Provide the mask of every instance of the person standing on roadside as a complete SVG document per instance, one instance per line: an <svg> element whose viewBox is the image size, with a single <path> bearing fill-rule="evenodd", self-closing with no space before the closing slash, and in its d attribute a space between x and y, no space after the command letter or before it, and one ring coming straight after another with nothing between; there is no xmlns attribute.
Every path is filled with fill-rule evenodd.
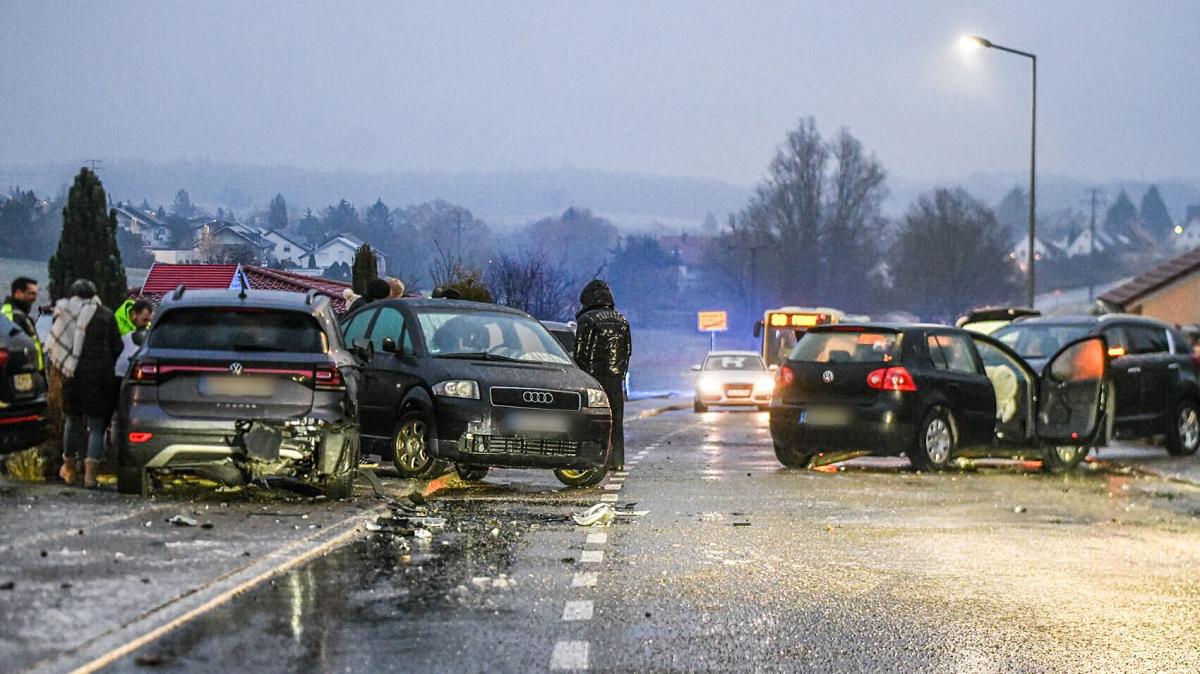
<svg viewBox="0 0 1200 674"><path fill-rule="evenodd" d="M375 301L389 298L391 293L391 287L386 280L379 278L373 278L367 284L366 295L358 298L353 302L347 310L347 313L352 312L363 306Z"/></svg>
<svg viewBox="0 0 1200 674"><path fill-rule="evenodd" d="M153 305L147 299L139 299L135 301L127 301L130 305L126 315L132 328L127 332L122 331L120 317L117 318L118 330L121 334L122 344L122 352L116 361L115 374L120 380L124 378L128 369L130 360L144 342L153 314Z"/></svg>
<svg viewBox="0 0 1200 674"><path fill-rule="evenodd" d="M36 279L21 276L13 280L11 284L11 292L0 306L0 313L10 320L33 340L37 353L39 371L44 369L43 347L36 333L36 327L33 317L33 309L38 297L38 285Z"/></svg>
<svg viewBox="0 0 1200 674"><path fill-rule="evenodd" d="M60 477L68 484L75 484L78 460L83 459L84 476L83 485L94 489L100 460L104 451L105 433L115 408L117 396L114 373L115 362L122 352L122 342L113 312L100 303L95 284L87 280L77 280L69 287L69 296L56 302L48 346L50 361L63 379L63 402L66 419L63 438L64 454Z"/></svg>
<svg viewBox="0 0 1200 674"><path fill-rule="evenodd" d="M612 416L611 450L609 461L609 468L624 469L623 409L624 405L623 384L632 351L630 327L626 318L616 310L610 287L602 280L594 279L585 286L580 297L582 308L577 314L577 326L574 357L578 366L598 381L608 397Z"/></svg>

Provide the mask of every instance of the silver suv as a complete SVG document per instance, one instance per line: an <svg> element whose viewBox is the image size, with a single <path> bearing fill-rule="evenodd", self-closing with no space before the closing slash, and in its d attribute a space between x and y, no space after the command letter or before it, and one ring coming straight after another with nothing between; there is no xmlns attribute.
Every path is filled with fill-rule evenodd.
<svg viewBox="0 0 1200 674"><path fill-rule="evenodd" d="M241 484L266 478L288 478L316 488L332 498L352 497L359 452L359 430L356 414L357 367L354 355L344 346L329 299L315 294L252 290L187 290L181 286L162 304L144 344L132 360L122 390L117 422L118 488L122 493L149 493L156 475L172 472L192 473L229 484Z"/></svg>

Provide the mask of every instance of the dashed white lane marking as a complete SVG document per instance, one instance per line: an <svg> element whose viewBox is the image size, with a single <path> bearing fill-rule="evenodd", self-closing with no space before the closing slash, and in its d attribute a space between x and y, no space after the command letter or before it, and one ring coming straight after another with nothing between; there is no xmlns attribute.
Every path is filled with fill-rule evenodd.
<svg viewBox="0 0 1200 674"><path fill-rule="evenodd" d="M628 477L629 473L628 471L616 471L611 474L615 478L624 478Z"/></svg>
<svg viewBox="0 0 1200 674"><path fill-rule="evenodd" d="M550 670L586 670L588 666L588 659L589 643L585 641L560 641L555 644L550 663Z"/></svg>
<svg viewBox="0 0 1200 674"><path fill-rule="evenodd" d="M603 563L604 553L602 550L584 550L581 552L580 561L582 563Z"/></svg>
<svg viewBox="0 0 1200 674"><path fill-rule="evenodd" d="M594 572L581 572L574 575L572 582L572 587L595 587L598 580L598 575Z"/></svg>
<svg viewBox="0 0 1200 674"><path fill-rule="evenodd" d="M592 620L594 611L594 603L590 600L578 600L574 601L569 601L565 604L561 620L565 622L574 621Z"/></svg>
<svg viewBox="0 0 1200 674"><path fill-rule="evenodd" d="M607 543L607 533L589 533L586 538L586 544L603 544Z"/></svg>
<svg viewBox="0 0 1200 674"><path fill-rule="evenodd" d="M622 488L622 484L604 484L604 490L611 491L617 491Z"/></svg>
<svg viewBox="0 0 1200 674"><path fill-rule="evenodd" d="M618 501L618 494L604 494L600 496L600 502L607 503L614 503Z"/></svg>

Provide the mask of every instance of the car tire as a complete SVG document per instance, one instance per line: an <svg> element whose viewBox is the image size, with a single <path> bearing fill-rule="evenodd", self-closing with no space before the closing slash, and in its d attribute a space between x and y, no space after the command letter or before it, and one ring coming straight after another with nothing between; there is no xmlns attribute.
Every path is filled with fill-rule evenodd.
<svg viewBox="0 0 1200 674"><path fill-rule="evenodd" d="M708 411L708 407L699 401L694 401L694 413L704 413Z"/></svg>
<svg viewBox="0 0 1200 674"><path fill-rule="evenodd" d="M430 450L430 441L434 436L433 426L430 414L422 410L411 410L400 417L392 436L393 464L403 478L416 479L428 477L437 472L438 462Z"/></svg>
<svg viewBox="0 0 1200 674"><path fill-rule="evenodd" d="M775 454L780 463L788 468L807 468L812 460L813 455L796 449L787 447L777 442L773 442L773 446Z"/></svg>
<svg viewBox="0 0 1200 674"><path fill-rule="evenodd" d="M479 482L485 480L490 468L487 466L475 466L459 464L455 464L455 469L456 473L460 479L466 482Z"/></svg>
<svg viewBox="0 0 1200 674"><path fill-rule="evenodd" d="M916 471L933 472L946 468L954 458L955 445L953 417L949 411L941 407L934 407L926 415L919 427L912 449L908 452L910 461Z"/></svg>
<svg viewBox="0 0 1200 674"><path fill-rule="evenodd" d="M1171 423L1167 430L1167 451L1173 456L1185 456L1195 454L1200 447L1200 410L1195 401L1189 399L1181 401L1176 407Z"/></svg>
<svg viewBox="0 0 1200 674"><path fill-rule="evenodd" d="M146 496L150 495L150 478L143 466L134 467L118 467L117 474L117 489L118 493L131 495Z"/></svg>
<svg viewBox="0 0 1200 674"><path fill-rule="evenodd" d="M1044 452L1042 466L1043 471L1049 473L1056 473L1067 472L1073 469L1081 463L1090 451L1090 446L1061 445L1047 448Z"/></svg>
<svg viewBox="0 0 1200 674"><path fill-rule="evenodd" d="M608 472L607 464L596 468L584 470L566 469L554 469L555 476L560 482L569 487L588 487L597 485L604 479Z"/></svg>

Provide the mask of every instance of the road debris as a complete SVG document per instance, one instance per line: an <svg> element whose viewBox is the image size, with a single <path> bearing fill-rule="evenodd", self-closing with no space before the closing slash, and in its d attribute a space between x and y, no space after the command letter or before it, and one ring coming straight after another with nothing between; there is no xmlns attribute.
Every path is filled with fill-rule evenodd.
<svg viewBox="0 0 1200 674"><path fill-rule="evenodd" d="M177 526L193 527L198 525L198 521L184 515L175 515L167 520L168 523Z"/></svg>

